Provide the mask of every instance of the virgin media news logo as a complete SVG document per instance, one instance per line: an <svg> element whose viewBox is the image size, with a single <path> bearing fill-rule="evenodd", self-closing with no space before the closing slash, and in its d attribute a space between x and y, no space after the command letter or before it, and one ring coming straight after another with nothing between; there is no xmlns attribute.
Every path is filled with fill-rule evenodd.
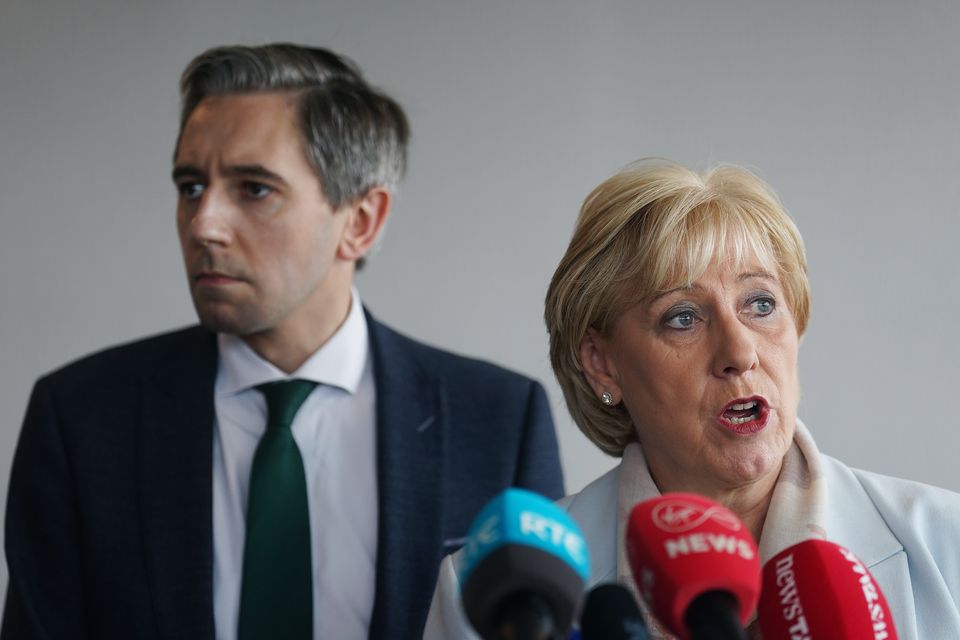
<svg viewBox="0 0 960 640"><path fill-rule="evenodd" d="M738 518L726 509L718 505L711 505L707 506L682 499L661 501L652 511L652 519L656 527L667 533L679 533L693 530L711 520L734 532L739 531L742 525Z"/></svg>

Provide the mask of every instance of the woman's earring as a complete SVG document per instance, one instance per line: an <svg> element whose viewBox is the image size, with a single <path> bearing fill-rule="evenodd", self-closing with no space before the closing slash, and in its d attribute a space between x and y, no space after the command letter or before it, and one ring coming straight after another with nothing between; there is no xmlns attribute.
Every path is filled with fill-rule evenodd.
<svg viewBox="0 0 960 640"><path fill-rule="evenodd" d="M607 391L604 391L601 395L600 401L606 406L613 406L614 403L612 395Z"/></svg>

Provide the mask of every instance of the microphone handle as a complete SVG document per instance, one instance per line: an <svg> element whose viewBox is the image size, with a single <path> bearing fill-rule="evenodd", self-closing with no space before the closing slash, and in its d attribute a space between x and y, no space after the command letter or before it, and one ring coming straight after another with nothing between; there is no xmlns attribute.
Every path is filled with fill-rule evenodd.
<svg viewBox="0 0 960 640"><path fill-rule="evenodd" d="M746 633L740 623L738 602L734 596L728 592L719 590L705 592L694 599L688 607L684 618L692 640L747 640Z"/></svg>
<svg viewBox="0 0 960 640"><path fill-rule="evenodd" d="M557 628L552 609L544 598L531 591L519 591L506 598L499 608L498 612L495 636L496 640L559 640L562 636Z"/></svg>

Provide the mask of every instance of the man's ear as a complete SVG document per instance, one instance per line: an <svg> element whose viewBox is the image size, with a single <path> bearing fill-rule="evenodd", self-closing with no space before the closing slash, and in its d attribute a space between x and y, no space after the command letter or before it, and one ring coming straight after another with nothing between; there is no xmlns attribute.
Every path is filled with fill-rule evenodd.
<svg viewBox="0 0 960 640"><path fill-rule="evenodd" d="M622 396L615 364L610 356L608 340L598 331L589 327L581 340L579 347L580 361L585 377L599 400L605 392L611 395L610 405L620 404Z"/></svg>
<svg viewBox="0 0 960 640"><path fill-rule="evenodd" d="M346 205L344 212L348 217L343 229L338 249L338 258L355 262L366 255L375 244L389 215L392 203L392 195L386 187L373 187L352 204Z"/></svg>

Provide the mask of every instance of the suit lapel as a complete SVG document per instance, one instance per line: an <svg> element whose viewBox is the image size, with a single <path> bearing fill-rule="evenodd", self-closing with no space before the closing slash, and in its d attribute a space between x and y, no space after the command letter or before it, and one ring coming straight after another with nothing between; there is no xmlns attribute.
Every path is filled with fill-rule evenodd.
<svg viewBox="0 0 960 640"><path fill-rule="evenodd" d="M173 349L158 370L156 378L144 382L138 449L139 482L142 510L142 526L147 568L153 594L159 638L212 638L214 633L212 585L212 448L214 419L213 390L217 359L215 335L197 329L186 334L180 348Z"/></svg>
<svg viewBox="0 0 960 640"><path fill-rule="evenodd" d="M442 512L445 417L445 399L439 380L415 357L410 342L378 323L368 314L377 396L377 431L378 499L379 517L375 600L369 635L371 639L405 637L424 623L440 559L442 542Z"/></svg>
<svg viewBox="0 0 960 640"><path fill-rule="evenodd" d="M902 640L917 640L916 632L917 626L910 573L903 545L893 532L860 482L849 468L825 456L824 468L828 489L827 527L826 539L845 547L853 552L873 575L886 599L897 626L898 637Z"/></svg>

